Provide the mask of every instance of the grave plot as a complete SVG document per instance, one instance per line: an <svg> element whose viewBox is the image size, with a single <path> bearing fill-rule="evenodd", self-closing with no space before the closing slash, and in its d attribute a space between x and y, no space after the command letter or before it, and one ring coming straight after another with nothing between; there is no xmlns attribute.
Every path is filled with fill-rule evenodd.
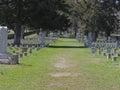
<svg viewBox="0 0 120 90"><path fill-rule="evenodd" d="M32 54L33 50L37 50L37 51L41 49L41 48L46 46L50 44L50 43L54 43L57 39L56 37L50 37L52 38L46 37L45 38L45 42L44 40L45 45L43 46L44 45L40 43L42 43L41 40L42 42L41 38L36 37L32 38L21 39L21 44L18 48L18 46L13 46L13 40L8 40L8 47L6 45L6 48L8 48L9 56L9 59L6 64L19 64L19 59L23 57L24 56L29 56L27 55ZM6 43L7 45L7 42Z"/></svg>
<svg viewBox="0 0 120 90"><path fill-rule="evenodd" d="M96 41L98 42L93 42L91 48L91 53L93 53L93 54L97 53L97 52L103 56L106 56L107 59L111 59L112 61L116 61L117 59L120 55L120 42L118 41Z"/></svg>

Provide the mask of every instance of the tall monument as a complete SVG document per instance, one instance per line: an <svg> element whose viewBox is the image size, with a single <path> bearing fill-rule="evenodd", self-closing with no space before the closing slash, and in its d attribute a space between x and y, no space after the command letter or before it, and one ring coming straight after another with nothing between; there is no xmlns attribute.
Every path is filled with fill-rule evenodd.
<svg viewBox="0 0 120 90"><path fill-rule="evenodd" d="M9 54L7 52L7 41L8 37L7 28L6 26L0 26L0 64L9 63L9 59L7 58L9 58Z"/></svg>

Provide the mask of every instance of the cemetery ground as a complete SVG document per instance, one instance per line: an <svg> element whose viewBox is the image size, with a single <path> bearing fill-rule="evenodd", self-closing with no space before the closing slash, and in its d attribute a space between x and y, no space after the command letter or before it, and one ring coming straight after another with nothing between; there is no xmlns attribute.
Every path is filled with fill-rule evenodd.
<svg viewBox="0 0 120 90"><path fill-rule="evenodd" d="M78 42L74 39L71 39L64 38L60 39L56 42L51 45L51 47L47 47L43 48L38 51L34 50L32 54L28 54L28 56L23 56L25 57L20 58L20 64L16 65L0 65L0 90L120 90L120 58L116 59L118 60L114 62L110 59L108 61L107 58L98 54L93 54L91 53L89 48L83 48L83 44ZM63 47L59 47L61 46L67 46ZM70 46L72 47L67 47L68 46Z"/></svg>

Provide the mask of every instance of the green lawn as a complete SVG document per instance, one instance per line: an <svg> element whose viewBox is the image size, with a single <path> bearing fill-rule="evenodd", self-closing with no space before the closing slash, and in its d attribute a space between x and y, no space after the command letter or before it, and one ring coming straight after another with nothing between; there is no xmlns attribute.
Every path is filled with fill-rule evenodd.
<svg viewBox="0 0 120 90"><path fill-rule="evenodd" d="M92 54L90 53L90 49L86 48L42 48L42 49L38 51L34 51L32 55L29 54L28 57L24 57L20 60L20 64L18 65L0 65L0 90L120 90L120 67L119 60L116 62L112 62L111 60L107 60L106 57L96 54ZM80 46L84 44L80 43L75 41L77 40L71 39L62 39L64 38L60 39L55 43L51 45L60 46Z"/></svg>

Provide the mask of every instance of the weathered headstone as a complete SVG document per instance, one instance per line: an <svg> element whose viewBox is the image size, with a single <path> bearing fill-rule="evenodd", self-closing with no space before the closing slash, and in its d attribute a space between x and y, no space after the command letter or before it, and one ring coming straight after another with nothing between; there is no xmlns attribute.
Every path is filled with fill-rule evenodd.
<svg viewBox="0 0 120 90"><path fill-rule="evenodd" d="M80 42L80 33L77 33L76 39Z"/></svg>
<svg viewBox="0 0 120 90"><path fill-rule="evenodd" d="M19 64L19 58L17 54L11 56L10 64Z"/></svg>
<svg viewBox="0 0 120 90"><path fill-rule="evenodd" d="M45 38L46 32L42 32L40 35L41 41L41 46L44 47L45 45Z"/></svg>
<svg viewBox="0 0 120 90"><path fill-rule="evenodd" d="M32 53L32 48L30 48L29 53Z"/></svg>
<svg viewBox="0 0 120 90"><path fill-rule="evenodd" d="M0 27L0 53L6 53L7 51L7 40L8 36L7 31L7 27Z"/></svg>
<svg viewBox="0 0 120 90"><path fill-rule="evenodd" d="M108 38L108 41L112 40L111 39L110 35Z"/></svg>
<svg viewBox="0 0 120 90"><path fill-rule="evenodd" d="M107 55L107 59L110 59L111 58L111 54L109 52Z"/></svg>
<svg viewBox="0 0 120 90"><path fill-rule="evenodd" d="M106 53L104 52L102 52L102 56L106 56Z"/></svg>
<svg viewBox="0 0 120 90"><path fill-rule="evenodd" d="M92 43L92 33L90 31L88 34L88 47L91 47Z"/></svg>
<svg viewBox="0 0 120 90"><path fill-rule="evenodd" d="M51 32L50 33L50 38L49 36L50 40L49 42L51 42L49 43L53 42L53 38L52 40L53 36L53 34L55 33Z"/></svg>
<svg viewBox="0 0 120 90"><path fill-rule="evenodd" d="M120 53L118 53L118 56L120 56Z"/></svg>
<svg viewBox="0 0 120 90"><path fill-rule="evenodd" d="M109 46L107 49L107 53L110 53L111 52L111 48Z"/></svg>
<svg viewBox="0 0 120 90"><path fill-rule="evenodd" d="M27 52L24 52L24 56L27 56L28 55Z"/></svg>
<svg viewBox="0 0 120 90"><path fill-rule="evenodd" d="M91 49L92 54L96 53L96 49L97 48L93 47Z"/></svg>
<svg viewBox="0 0 120 90"><path fill-rule="evenodd" d="M117 53L117 49L115 47L114 52L115 55Z"/></svg>
<svg viewBox="0 0 120 90"><path fill-rule="evenodd" d="M26 47L22 47L22 53L27 52L28 48Z"/></svg>
<svg viewBox="0 0 120 90"><path fill-rule="evenodd" d="M3 64L9 64L10 63L9 59L9 55L7 51L7 41L8 37L7 28L8 27L0 26L0 63Z"/></svg>
<svg viewBox="0 0 120 90"><path fill-rule="evenodd" d="M101 48L98 48L98 53L101 54Z"/></svg>
<svg viewBox="0 0 120 90"><path fill-rule="evenodd" d="M114 55L112 58L112 61L116 61L117 59L116 55L115 57Z"/></svg>
<svg viewBox="0 0 120 90"><path fill-rule="evenodd" d="M23 53L20 53L20 58L24 57L23 56Z"/></svg>

